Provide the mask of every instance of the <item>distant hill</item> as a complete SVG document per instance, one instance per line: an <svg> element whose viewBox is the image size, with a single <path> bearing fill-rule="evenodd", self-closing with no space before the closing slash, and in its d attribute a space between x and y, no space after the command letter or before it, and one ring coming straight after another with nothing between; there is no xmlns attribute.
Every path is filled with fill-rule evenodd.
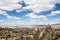
<svg viewBox="0 0 60 40"><path fill-rule="evenodd" d="M21 25L19 26L0 26L0 27L5 28L30 28L37 27L42 28L48 26L46 25ZM54 28L60 28L60 23L56 23L58 24L51 24L51 27Z"/></svg>
<svg viewBox="0 0 60 40"><path fill-rule="evenodd" d="M52 27L58 29L56 28L60 29L60 23L56 24L53 24L51 25Z"/></svg>

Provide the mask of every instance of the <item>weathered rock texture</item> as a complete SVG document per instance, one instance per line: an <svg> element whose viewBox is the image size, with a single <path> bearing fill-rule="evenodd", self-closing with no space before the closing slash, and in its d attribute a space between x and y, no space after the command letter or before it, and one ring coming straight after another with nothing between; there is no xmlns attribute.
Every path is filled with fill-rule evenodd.
<svg viewBox="0 0 60 40"><path fill-rule="evenodd" d="M49 25L45 28L40 29L39 27L35 28L0 28L0 40L60 40L60 30L54 29ZM56 32L56 30L57 30L57 31Z"/></svg>

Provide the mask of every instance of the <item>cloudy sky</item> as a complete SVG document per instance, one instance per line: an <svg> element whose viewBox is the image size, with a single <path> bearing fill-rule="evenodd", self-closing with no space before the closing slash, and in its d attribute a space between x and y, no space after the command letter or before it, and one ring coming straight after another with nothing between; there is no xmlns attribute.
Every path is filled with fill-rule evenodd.
<svg viewBox="0 0 60 40"><path fill-rule="evenodd" d="M59 23L60 23L60 0L0 0L0 25L35 25L46 24L50 23L48 24Z"/></svg>

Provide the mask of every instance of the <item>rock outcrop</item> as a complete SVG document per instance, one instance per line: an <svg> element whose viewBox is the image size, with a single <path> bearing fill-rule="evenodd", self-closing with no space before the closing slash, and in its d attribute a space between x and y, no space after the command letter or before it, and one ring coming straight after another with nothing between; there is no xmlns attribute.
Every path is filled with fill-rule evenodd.
<svg viewBox="0 0 60 40"><path fill-rule="evenodd" d="M58 31L57 31L49 25L45 28L43 28L41 29L37 27L35 28L0 28L0 40L60 40L60 30Z"/></svg>

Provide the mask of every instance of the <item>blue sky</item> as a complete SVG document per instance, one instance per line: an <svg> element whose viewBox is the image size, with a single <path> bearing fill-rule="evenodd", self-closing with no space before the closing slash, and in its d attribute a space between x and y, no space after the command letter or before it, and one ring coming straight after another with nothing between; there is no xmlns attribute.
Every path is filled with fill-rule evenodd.
<svg viewBox="0 0 60 40"><path fill-rule="evenodd" d="M12 26L17 25L35 25L48 24L60 23L60 0L32 0L34 1L30 0L8 0L10 1L6 0L1 0L0 3L0 25L14 25Z"/></svg>

